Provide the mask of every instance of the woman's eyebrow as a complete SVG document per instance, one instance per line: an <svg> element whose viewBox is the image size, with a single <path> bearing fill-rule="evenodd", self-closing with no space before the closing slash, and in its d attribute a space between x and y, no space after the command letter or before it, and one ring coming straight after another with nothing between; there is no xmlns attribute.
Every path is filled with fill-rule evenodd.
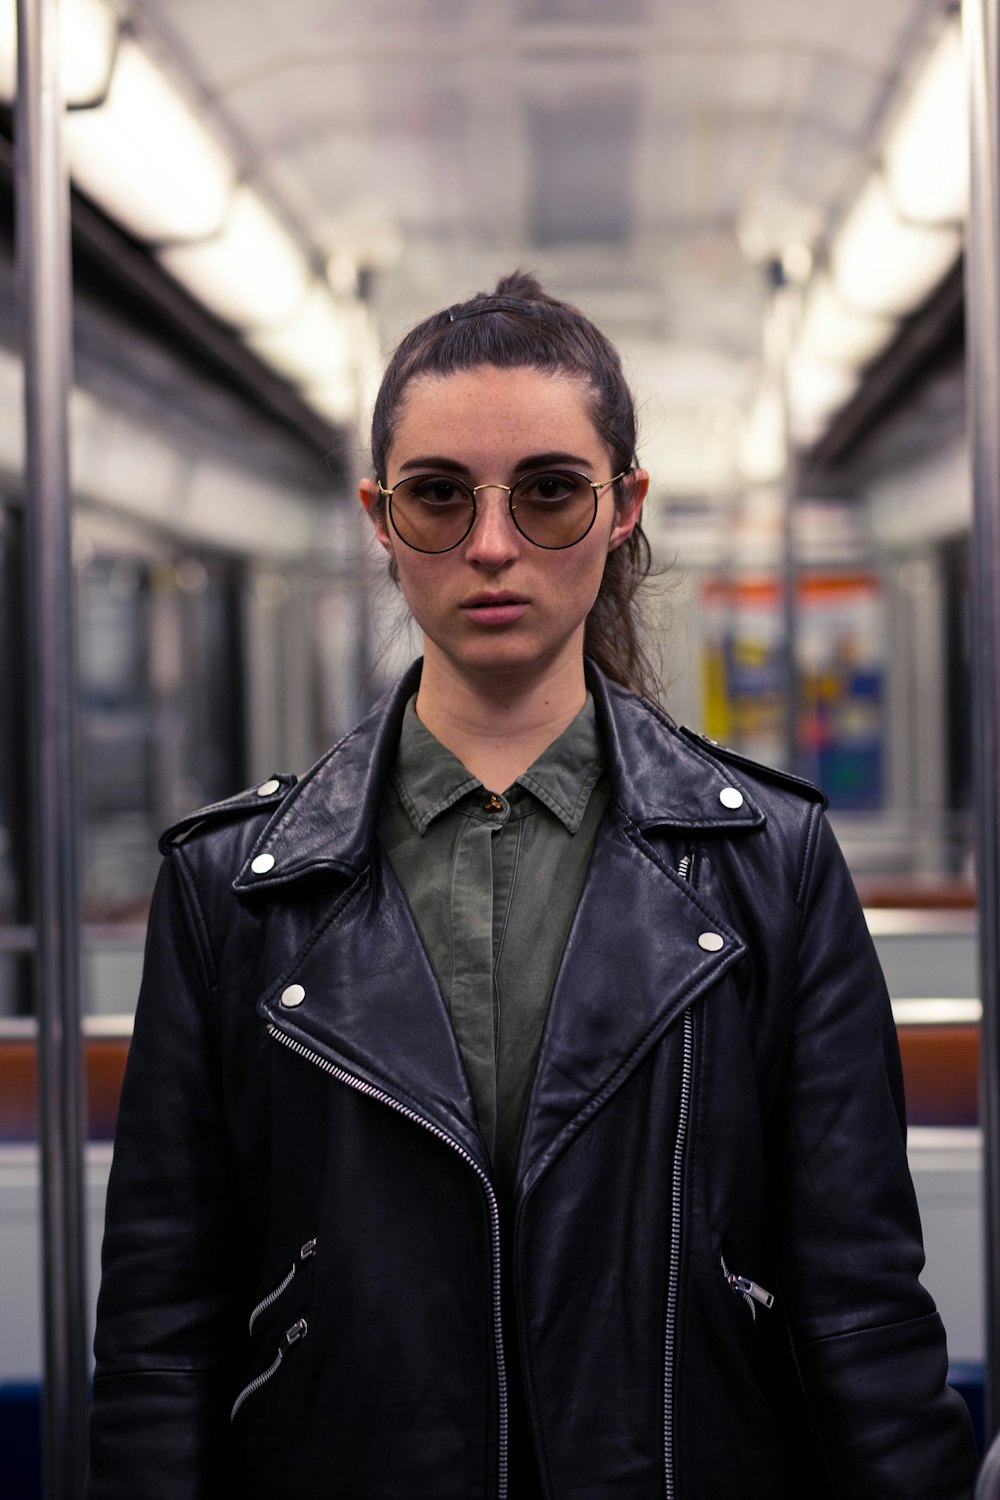
<svg viewBox="0 0 1000 1500"><path fill-rule="evenodd" d="M471 472L467 466L453 459L438 455L424 455L402 461L400 465L401 470L426 470L445 471L460 474L467 474Z"/></svg>
<svg viewBox="0 0 1000 1500"><path fill-rule="evenodd" d="M511 472L518 474L557 464L568 464L589 468L594 465L591 459L561 451L551 451L524 456L516 464ZM465 475L471 474L470 468L457 460L440 455L419 455L402 461L399 468L403 471L432 470Z"/></svg>
<svg viewBox="0 0 1000 1500"><path fill-rule="evenodd" d="M587 468L592 467L593 460L580 456L561 451L551 451L525 456L515 466L513 472L518 473L525 472L543 467L567 464Z"/></svg>

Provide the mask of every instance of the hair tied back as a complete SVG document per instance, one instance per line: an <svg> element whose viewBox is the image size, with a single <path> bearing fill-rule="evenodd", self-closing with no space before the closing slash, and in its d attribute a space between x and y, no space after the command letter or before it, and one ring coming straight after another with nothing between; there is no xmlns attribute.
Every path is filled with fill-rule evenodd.
<svg viewBox="0 0 1000 1500"><path fill-rule="evenodd" d="M535 304L524 299L500 296L477 299L474 303L456 304L447 309L448 322L452 323L481 315L498 312L505 312L527 316L538 316Z"/></svg>

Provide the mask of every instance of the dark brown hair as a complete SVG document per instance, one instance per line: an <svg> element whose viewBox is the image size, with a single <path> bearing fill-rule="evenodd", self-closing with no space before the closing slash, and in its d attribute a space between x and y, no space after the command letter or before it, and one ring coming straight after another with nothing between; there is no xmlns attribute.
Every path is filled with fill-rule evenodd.
<svg viewBox="0 0 1000 1500"><path fill-rule="evenodd" d="M593 425L609 450L613 472L630 470L636 463L636 408L616 350L607 338L575 307L547 295L533 276L519 270L500 279L493 294L481 294L429 317L405 335L389 360L374 407L370 442L375 474L384 484L388 450L409 382L423 375L440 377L483 366L505 369L529 368L575 378L585 389ZM657 675L644 647L639 592L651 569L650 545L639 524L625 543L609 554L598 595L586 621L584 650L610 678L656 702L658 695ZM623 480L613 489L617 504L624 496Z"/></svg>

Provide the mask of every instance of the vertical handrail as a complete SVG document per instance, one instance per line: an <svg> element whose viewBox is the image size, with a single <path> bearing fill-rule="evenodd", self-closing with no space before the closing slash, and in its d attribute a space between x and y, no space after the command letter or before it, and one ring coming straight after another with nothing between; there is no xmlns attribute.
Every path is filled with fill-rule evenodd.
<svg viewBox="0 0 1000 1500"><path fill-rule="evenodd" d="M1000 846L1000 797L998 793L998 747L1000 743L1000 361L1000 256L998 104L998 0L963 0L963 30L969 103L971 187L966 264L967 357L973 492L971 580L977 883L978 887L980 977L982 1002L980 1118L983 1132L986 1271L987 1437L1000 1429L1000 1207Z"/></svg>
<svg viewBox="0 0 1000 1500"><path fill-rule="evenodd" d="M76 734L77 701L68 447L68 401L71 354L68 186L62 146L63 104L60 86L58 0L17 0L16 203L19 294L24 357L26 510L29 616L29 691L33 739L31 800L35 915L38 938L34 967L34 987L39 1025L39 1109L44 1332L43 1465L45 1500L79 1500L85 1467L87 1374L83 1180L83 1097L79 955L79 860Z"/></svg>

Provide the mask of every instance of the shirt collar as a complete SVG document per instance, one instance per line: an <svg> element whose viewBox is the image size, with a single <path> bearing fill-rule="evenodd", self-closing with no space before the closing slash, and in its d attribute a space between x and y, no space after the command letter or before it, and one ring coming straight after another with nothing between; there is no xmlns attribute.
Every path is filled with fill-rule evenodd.
<svg viewBox="0 0 1000 1500"><path fill-rule="evenodd" d="M576 717L513 784L527 790L556 816L572 835L578 831L591 793L605 766L592 695L588 692L585 704ZM416 831L422 836L431 822L467 794L483 787L480 781L425 727L416 714L414 694L405 706L397 755L390 779Z"/></svg>

